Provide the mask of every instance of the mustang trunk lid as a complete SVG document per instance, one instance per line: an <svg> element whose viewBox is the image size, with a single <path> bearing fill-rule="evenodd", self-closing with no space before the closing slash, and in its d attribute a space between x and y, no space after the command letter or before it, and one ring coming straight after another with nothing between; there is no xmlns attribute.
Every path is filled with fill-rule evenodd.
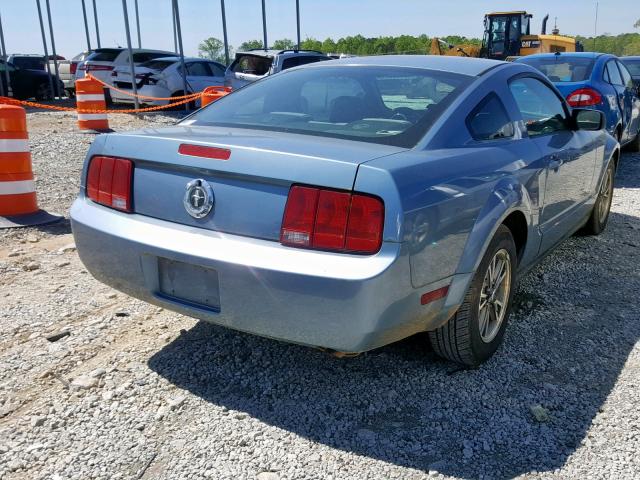
<svg viewBox="0 0 640 480"><path fill-rule="evenodd" d="M151 129L108 136L103 154L132 159L135 164L133 188L133 207L136 213L178 223L228 233L278 241L283 213L291 184L308 184L348 190L352 189L359 163L405 150L397 147L314 136L231 128L196 126L178 126L161 129ZM202 218L195 218L188 213L184 203L187 184L198 179L204 180L213 188L214 204L211 212ZM231 150L227 161L177 153L181 144L205 146Z"/></svg>

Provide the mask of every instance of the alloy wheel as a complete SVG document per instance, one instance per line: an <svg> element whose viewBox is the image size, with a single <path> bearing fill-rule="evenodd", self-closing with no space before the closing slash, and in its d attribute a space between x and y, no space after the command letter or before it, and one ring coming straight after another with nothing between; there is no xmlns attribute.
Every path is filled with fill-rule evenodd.
<svg viewBox="0 0 640 480"><path fill-rule="evenodd" d="M496 252L489 265L485 274L480 294L478 317L479 333L483 342L489 343L495 338L506 315L507 308L511 290L512 283L511 260L509 252L505 249L501 249Z"/></svg>

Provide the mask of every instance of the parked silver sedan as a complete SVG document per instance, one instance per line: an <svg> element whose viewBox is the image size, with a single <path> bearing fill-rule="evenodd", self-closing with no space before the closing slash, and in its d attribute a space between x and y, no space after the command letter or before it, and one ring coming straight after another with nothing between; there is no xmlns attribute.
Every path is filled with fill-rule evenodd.
<svg viewBox="0 0 640 480"><path fill-rule="evenodd" d="M250 85L215 102L172 127L98 136L87 154L79 197L72 206L71 219L78 252L87 269L98 279L139 299L221 325L273 338L343 352L363 352L427 330L436 351L444 357L465 365L476 365L489 358L502 342L518 277L567 236L579 230L598 235L607 225L620 146L604 129L604 115L594 110L569 109L561 95L540 72L526 65L456 57L386 56L337 60L288 70Z"/></svg>

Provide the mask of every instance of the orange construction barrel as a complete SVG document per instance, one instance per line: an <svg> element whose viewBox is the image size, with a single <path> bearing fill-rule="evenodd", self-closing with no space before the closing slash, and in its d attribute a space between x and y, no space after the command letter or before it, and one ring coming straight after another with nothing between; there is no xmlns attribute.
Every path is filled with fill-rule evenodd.
<svg viewBox="0 0 640 480"><path fill-rule="evenodd" d="M60 217L47 214L38 208L28 140L26 121L26 113L23 107L8 105L0 105L0 228L5 228L32 225L51 222L59 219Z"/></svg>
<svg viewBox="0 0 640 480"><path fill-rule="evenodd" d="M201 107L205 107L207 105L232 92L232 87L214 86L209 86L204 89L201 96Z"/></svg>
<svg viewBox="0 0 640 480"><path fill-rule="evenodd" d="M103 87L101 83L90 77L81 78L76 80L76 103L78 122L78 126L81 131L110 131L108 121L107 113L103 113L83 112L83 110L106 110L106 105Z"/></svg>

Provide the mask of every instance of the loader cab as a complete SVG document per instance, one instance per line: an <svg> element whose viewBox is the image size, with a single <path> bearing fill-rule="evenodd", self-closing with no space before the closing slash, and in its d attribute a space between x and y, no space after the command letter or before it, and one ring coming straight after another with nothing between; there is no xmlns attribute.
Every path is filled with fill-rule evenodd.
<svg viewBox="0 0 640 480"><path fill-rule="evenodd" d="M511 56L516 56L520 55L521 37L525 35L530 35L530 21L533 16L524 11L516 12L499 12L487 14L484 21L485 28L481 56L485 58L503 60Z"/></svg>

